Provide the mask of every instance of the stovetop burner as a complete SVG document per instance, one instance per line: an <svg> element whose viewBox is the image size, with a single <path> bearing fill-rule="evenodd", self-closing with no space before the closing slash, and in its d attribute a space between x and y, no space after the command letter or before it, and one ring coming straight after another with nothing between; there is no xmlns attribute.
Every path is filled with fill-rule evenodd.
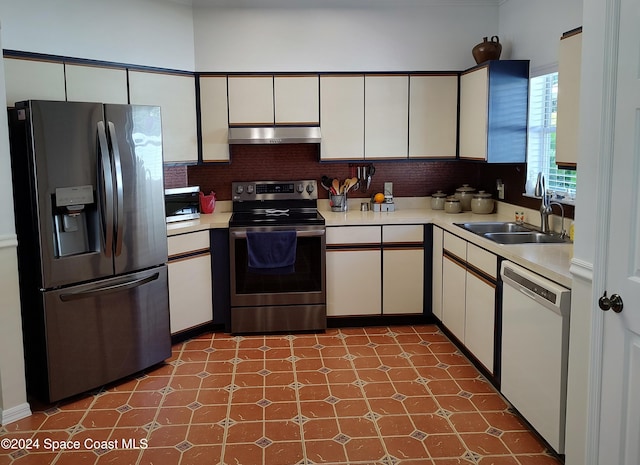
<svg viewBox="0 0 640 465"><path fill-rule="evenodd" d="M315 180L303 180L301 181L278 181L236 182L232 183L233 201L233 212L230 222L230 227L270 226L289 225L325 225L325 219L317 212L317 184Z"/></svg>
<svg viewBox="0 0 640 465"><path fill-rule="evenodd" d="M230 220L230 226L250 226L273 225L325 225L325 220L316 210L310 211L300 211L290 210L284 214L285 210L280 210L284 213L279 213L265 211L261 212L234 212Z"/></svg>

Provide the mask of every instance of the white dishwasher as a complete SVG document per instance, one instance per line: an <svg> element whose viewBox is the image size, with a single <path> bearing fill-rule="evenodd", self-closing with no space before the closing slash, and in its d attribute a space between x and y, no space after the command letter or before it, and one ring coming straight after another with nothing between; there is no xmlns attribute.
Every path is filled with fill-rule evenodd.
<svg viewBox="0 0 640 465"><path fill-rule="evenodd" d="M511 262L503 261L501 268L501 276L503 281L501 371L501 392L549 444L560 454L564 454L566 399L570 302L570 290L544 278Z"/></svg>

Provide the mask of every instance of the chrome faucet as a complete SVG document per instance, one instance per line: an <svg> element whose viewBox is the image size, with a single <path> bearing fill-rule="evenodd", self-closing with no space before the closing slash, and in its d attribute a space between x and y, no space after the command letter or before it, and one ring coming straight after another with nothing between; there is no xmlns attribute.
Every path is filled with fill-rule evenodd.
<svg viewBox="0 0 640 465"><path fill-rule="evenodd" d="M550 209L552 205L557 205L560 207L561 211L561 222L560 233L560 237L564 239L566 236L566 231L564 228L564 218L565 220L564 208L562 204L561 203L552 201L553 202L549 202Z"/></svg>
<svg viewBox="0 0 640 465"><path fill-rule="evenodd" d="M543 172L539 172L534 192L534 196L541 198L540 214L541 216L541 232L546 233L552 233L549 224L549 215L552 214L552 205L558 205L561 210L561 222L560 235L563 239L566 234L564 228L564 208L562 204L558 202L551 202L550 195L546 192Z"/></svg>
<svg viewBox="0 0 640 465"><path fill-rule="evenodd" d="M546 233L550 233L549 220L549 216L552 212L550 198L546 191L544 177L543 173L539 171L534 192L534 195L542 200L540 208L541 222L541 232Z"/></svg>

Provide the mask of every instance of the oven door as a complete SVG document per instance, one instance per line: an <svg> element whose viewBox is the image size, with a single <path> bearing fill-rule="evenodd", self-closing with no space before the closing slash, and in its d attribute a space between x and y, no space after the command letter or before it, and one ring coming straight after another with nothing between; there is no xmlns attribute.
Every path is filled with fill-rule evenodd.
<svg viewBox="0 0 640 465"><path fill-rule="evenodd" d="M231 300L231 307L254 307L304 305L324 305L326 301L325 280L325 261L326 239L324 226L290 226L251 227L230 228ZM247 240L247 232L266 232L292 229L296 231L296 258L293 272L280 274L272 274L257 272L249 267Z"/></svg>

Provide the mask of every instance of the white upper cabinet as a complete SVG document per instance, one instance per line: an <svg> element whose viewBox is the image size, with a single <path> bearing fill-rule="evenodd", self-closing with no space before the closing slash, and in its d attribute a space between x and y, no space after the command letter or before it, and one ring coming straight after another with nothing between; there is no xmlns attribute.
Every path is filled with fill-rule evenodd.
<svg viewBox="0 0 640 465"><path fill-rule="evenodd" d="M99 102L117 104L128 104L127 73L125 69L117 69L101 67L67 64L65 69L67 93L67 101L90 102Z"/></svg>
<svg viewBox="0 0 640 465"><path fill-rule="evenodd" d="M487 160L488 96L488 67L481 67L461 76L460 87L460 157L465 158Z"/></svg>
<svg viewBox="0 0 640 465"><path fill-rule="evenodd" d="M578 137L581 71L582 33L580 29L564 34L560 42L559 50L558 73L557 117L556 136L556 164L563 166L576 166L578 161Z"/></svg>
<svg viewBox="0 0 640 465"><path fill-rule="evenodd" d="M492 163L524 163L526 159L527 131L529 88L529 60L493 60L462 73L460 83L459 158L482 160Z"/></svg>
<svg viewBox="0 0 640 465"><path fill-rule="evenodd" d="M226 74L221 76L200 76L200 99L201 121L202 147L202 155L203 161L218 161L229 162L228 129L227 82Z"/></svg>
<svg viewBox="0 0 640 465"><path fill-rule="evenodd" d="M320 120L322 133L321 154L321 159L326 160L340 159L347 160L364 158L364 123L365 91L364 75L324 75L320 77Z"/></svg>
<svg viewBox="0 0 640 465"><path fill-rule="evenodd" d="M228 85L229 125L272 125L274 121L273 76L241 75L237 76L229 76Z"/></svg>
<svg viewBox="0 0 640 465"><path fill-rule="evenodd" d="M131 104L156 105L161 107L164 161L170 163L192 163L198 161L195 85L195 78L191 75L178 75L147 72L129 71L130 97Z"/></svg>
<svg viewBox="0 0 640 465"><path fill-rule="evenodd" d="M408 147L408 104L409 84L408 75L366 75L365 80L365 111L364 115L365 133L365 159L388 158L406 158Z"/></svg>
<svg viewBox="0 0 640 465"><path fill-rule="evenodd" d="M7 106L14 106L15 102L34 99L65 101L65 87L64 64L58 63L22 59L4 58L5 76Z"/></svg>
<svg viewBox="0 0 640 465"><path fill-rule="evenodd" d="M275 124L286 125L317 125L319 121L319 75L240 75L228 77L228 85L229 125L271 125Z"/></svg>
<svg viewBox="0 0 640 465"><path fill-rule="evenodd" d="M410 75L409 113L409 158L455 158L457 145L458 91L458 75Z"/></svg>
<svg viewBox="0 0 640 465"><path fill-rule="evenodd" d="M274 80L275 124L292 124L315 125L319 124L319 75L275 75Z"/></svg>

